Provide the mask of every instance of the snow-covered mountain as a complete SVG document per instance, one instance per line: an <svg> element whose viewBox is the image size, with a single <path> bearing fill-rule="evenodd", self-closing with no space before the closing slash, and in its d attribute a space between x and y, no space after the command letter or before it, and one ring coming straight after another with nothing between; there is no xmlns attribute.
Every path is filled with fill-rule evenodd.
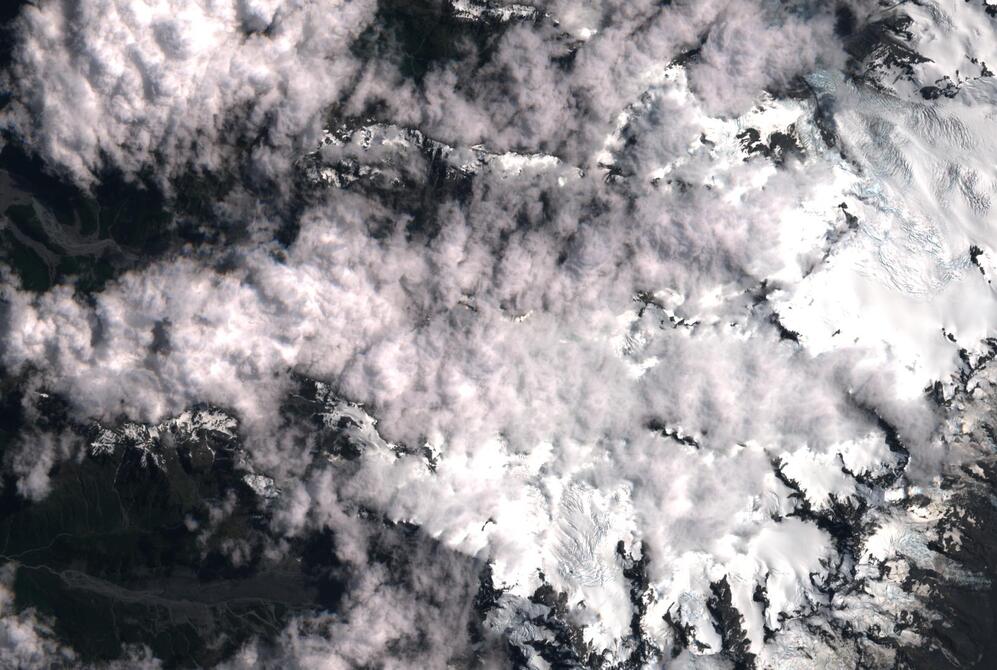
<svg viewBox="0 0 997 670"><path fill-rule="evenodd" d="M994 126L997 122L997 7L983 2L673 2L285 1L25 3L4 25L13 47L3 52L0 173L0 449L3 472L0 664L24 668L69 666L667 668L987 667L997 656L992 609L995 339Z"/></svg>

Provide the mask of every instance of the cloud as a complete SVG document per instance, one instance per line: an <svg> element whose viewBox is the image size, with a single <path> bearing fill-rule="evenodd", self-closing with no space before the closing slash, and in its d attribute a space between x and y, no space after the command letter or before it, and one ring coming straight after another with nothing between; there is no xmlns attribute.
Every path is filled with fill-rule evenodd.
<svg viewBox="0 0 997 670"><path fill-rule="evenodd" d="M899 397L905 353L836 337L827 319L791 320L776 307L820 265L855 247L839 204L865 202L857 170L823 140L814 101L778 95L801 74L844 66L831 12L820 3L718 2L546 4L547 19L507 23L473 59L431 58L421 79L404 75L400 42L364 58L349 47L371 20L388 21L370 2L92 3L72 11L56 3L26 8L11 83L15 102L5 121L30 148L86 184L107 164L134 175L149 170L164 183L189 166L221 171L241 138L260 133L255 166L280 183L305 182L293 243L279 246L265 234L278 225L258 203L226 202L256 234L225 249L225 260L182 251L125 274L93 296L76 296L71 285L31 295L8 274L0 289L3 364L67 395L77 416L155 421L197 402L212 402L237 413L253 460L284 489L277 521L289 534L326 526L340 534L339 558L357 566L357 580L343 611L294 623L272 649L253 643L232 662L238 668L286 652L299 666L440 665L468 653L464 623L480 560L526 609L543 578L581 613L591 643L620 651L635 610L617 548L648 555L658 621L667 613L719 652L707 605L713 583L729 575L758 649L762 615L771 629L826 602L816 581L837 579L850 568L815 516L785 520L803 500L821 509L862 489L848 472L822 478L817 470L856 460L855 447L886 471L894 465L879 419L903 421L899 433L919 461L933 458L933 414L922 397ZM312 437L298 425L289 429L280 408L303 376L324 381L355 415L366 417L365 449L355 463L315 466ZM381 536L356 520L360 507L412 525L434 542L419 546L402 579L368 555ZM24 494L44 495L46 467L62 455L57 444L40 443L35 465L14 464ZM788 156L747 151L748 130L767 143L785 137ZM837 119L866 104L847 98ZM335 105L334 122L322 135L323 116ZM655 641L665 647L673 632L657 630ZM765 613L753 589L769 592ZM815 351L818 332L833 344Z"/></svg>
<svg viewBox="0 0 997 670"><path fill-rule="evenodd" d="M63 666L86 667L74 650L60 642L51 622L42 617L33 609L18 609L14 601L13 584L18 567L16 563L9 562L0 569L0 665L32 670ZM121 660L102 664L98 667L108 670L131 668L146 670L154 670L161 667L160 663L149 654L147 649L129 646L125 651Z"/></svg>
<svg viewBox="0 0 997 670"><path fill-rule="evenodd" d="M783 90L794 78L818 69L837 70L844 65L845 54L834 34L835 16L831 5L815 6L805 3L785 3L776 10L771 3L754 6L743 3L730 3L710 27L697 64L689 69L693 89L712 113L739 115L751 105L758 90Z"/></svg>
<svg viewBox="0 0 997 670"><path fill-rule="evenodd" d="M59 643L50 626L39 619L33 610L16 611L11 590L15 569L11 563L3 567L2 577L4 582L0 590L0 662L10 667L37 668L50 667L54 662L71 663L77 659L76 653Z"/></svg>
<svg viewBox="0 0 997 670"><path fill-rule="evenodd" d="M443 548L434 542L397 529L367 530L381 560L363 560L354 566L356 571L345 600L336 611L298 619L290 624L270 645L253 640L223 666L228 668L285 667L344 669L374 665L385 668L469 666L476 654L468 634L475 615L471 606L478 583L479 564ZM487 649L481 649L477 658L488 655Z"/></svg>
<svg viewBox="0 0 997 670"><path fill-rule="evenodd" d="M5 75L4 86L13 93L12 105L4 111L3 125L56 168L85 184L92 184L106 167L119 170L129 177L149 172L160 184L186 170L210 170L224 168L234 147L264 133L258 145L262 163L286 161L289 153L317 135L324 111L348 87L358 67L348 47L373 15L373 2L232 0L228 2L193 3L164 0L148 3L123 0L100 0L76 4L49 2L26 6L18 20L14 64Z"/></svg>
<svg viewBox="0 0 997 670"><path fill-rule="evenodd" d="M414 87L398 70L407 57L404 44L387 42L382 57L361 60L350 45L379 15L373 0L236 0L203 4L164 0L144 4L123 0L101 0L72 6L52 1L26 7L18 20L14 63L3 80L13 99L1 118L4 126L53 165L84 184L92 184L105 168L152 176L161 185L186 170L220 170L230 165L250 144L254 169L279 183L291 155L313 143L327 108L344 101L349 112L360 115L376 101L394 121L422 126L436 135L466 144L487 141L499 148L551 149L582 162L593 142L606 134L619 110L639 95L646 76L707 34L701 64L692 69L695 87L712 111L745 111L757 89L779 85L818 66L840 62L839 46L830 37L831 13L806 4L786 8L773 2L679 3L663 9L656 3L602 3L587 11L553 2L548 20L508 23L483 66L469 69L467 60L431 62L424 83ZM595 34L575 47L570 36ZM438 6L412 12L439 13Z"/></svg>

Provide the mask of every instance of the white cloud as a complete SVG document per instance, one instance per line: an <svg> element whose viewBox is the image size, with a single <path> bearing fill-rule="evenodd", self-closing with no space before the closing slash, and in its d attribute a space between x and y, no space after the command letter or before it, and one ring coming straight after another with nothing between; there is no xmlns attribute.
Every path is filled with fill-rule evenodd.
<svg viewBox="0 0 997 670"><path fill-rule="evenodd" d="M614 546L646 544L657 605L717 644L705 607L711 581L731 575L757 647L762 615L753 588L769 591L768 626L825 602L809 575L831 580L832 539L807 520L778 521L792 510L791 490L773 474L773 461L786 453L801 455L789 468L817 508L856 485L841 471L825 477L813 469L888 458L865 406L902 423L901 432L919 462L933 459L932 418L922 398L899 398L907 322L883 330L883 358L845 338L816 350L816 329L835 325L820 319L799 325L801 344L781 340L763 291L790 293L841 236L839 202L858 200L856 170L821 141L812 101L776 101L764 91L784 86L799 74L843 64L829 8L747 0L734 3L630 3L545 7L570 32L594 31L565 66L566 49L550 23L510 25L483 66L433 63L421 88L401 80L391 58L359 65L349 51L350 41L372 16L371 2L93 3L72 16L56 3L25 10L12 121L35 150L86 183L107 159L130 174L152 165L164 180L190 162L217 169L229 149L226 121L238 115L269 138L259 161L271 175L290 180L295 159L317 148L321 114L359 82L347 110L385 96L386 113L468 153L468 145L485 140L490 151L553 151L559 157L520 171L449 165L450 175L475 173L462 199L449 198L424 183L431 159L446 162L403 134L320 150L315 161L353 160L371 168L355 188L314 193L294 243L282 251L258 239L232 247L224 271L189 256L169 257L124 275L88 303L63 286L36 297L6 281L0 289L4 364L15 370L35 369L43 383L67 394L80 416L156 421L195 402L212 402L237 411L255 462L285 490L278 522L289 532L329 525L342 535L339 559L363 566L371 537L353 518L357 505L418 526L446 550L493 561L498 579L522 600L537 587L539 571L578 608L580 602L601 603L585 627L590 638L611 647L629 632L630 601ZM465 620L470 567L445 555L399 588L377 565L365 566L343 613L292 625L280 643L299 665L338 667L378 662L438 667L465 643L440 621ZM320 379L376 417L382 438L439 452L435 473L417 457L395 455L379 437L347 476L333 468L306 473L310 455L299 432L281 433L279 405L293 385L292 372ZM762 123L795 136L805 155L782 166L743 151L739 134ZM399 189L402 208L363 184L379 169L390 174L378 185ZM705 37L700 57L685 67L667 64ZM838 119L865 114L863 102L844 97ZM44 493L43 476L24 468L23 490ZM233 664L253 665L267 650L250 644ZM406 234L417 204L428 223L422 233ZM165 328L170 347L154 352L154 328Z"/></svg>
<svg viewBox="0 0 997 670"><path fill-rule="evenodd" d="M0 568L0 666L29 670L40 670L56 667L95 667L91 665L84 665L76 652L59 640L50 620L38 614L33 608L23 609L15 607L13 587L17 564L9 562ZM162 665L151 656L147 649L134 646L126 646L122 660L100 664L100 669L109 670L131 668L137 670L155 670Z"/></svg>
<svg viewBox="0 0 997 670"><path fill-rule="evenodd" d="M372 540L380 543L379 549L388 557L386 562L364 562L360 564L345 600L336 611L293 621L271 645L252 640L224 666L229 668L282 667L319 668L334 670L371 666L402 670L413 667L465 667L471 664L472 651L468 633L473 615L470 605L477 587L478 564L423 538L405 539L405 534L389 531L374 532Z"/></svg>
<svg viewBox="0 0 997 670"><path fill-rule="evenodd" d="M293 0L286 2L237 0L209 2L100 0L69 5L53 1L26 6L19 20L15 62L4 83L14 92L13 106L4 113L3 124L52 164L83 183L90 184L106 164L131 176L149 169L160 182L187 168L222 169L231 146L258 131L267 131L260 150L266 163L287 161L289 151L316 137L324 110L348 87L358 65L349 54L349 45L373 15L373 1Z"/></svg>

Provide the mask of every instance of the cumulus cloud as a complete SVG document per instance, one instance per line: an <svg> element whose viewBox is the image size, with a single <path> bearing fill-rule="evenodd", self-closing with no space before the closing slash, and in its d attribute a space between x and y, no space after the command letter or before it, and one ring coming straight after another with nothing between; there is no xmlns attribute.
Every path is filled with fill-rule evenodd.
<svg viewBox="0 0 997 670"><path fill-rule="evenodd" d="M461 143L489 142L500 148L547 148L584 162L591 145L607 132L619 110L640 94L646 76L706 36L702 63L692 70L697 88L712 111L744 112L757 90L781 84L818 66L840 62L840 45L830 37L830 12L818 3L793 5L757 0L734 3L602 3L585 10L552 2L545 20L508 24L482 67L467 67L480 55L457 61L429 62L425 80L416 87L399 72L408 55L388 48L381 58L362 60L350 45L377 17L374 1L292 0L209 2L103 0L70 6L53 1L27 6L18 20L14 63L3 80L13 99L2 124L38 153L82 183L91 184L104 168L151 175L161 183L185 169L218 169L230 163L236 146L250 147L256 169L273 178L287 169L288 157L314 141L325 111L341 102L349 113L362 114L374 103L387 107L386 116ZM411 10L413 16L446 16L449 3L428 2Z"/></svg>
<svg viewBox="0 0 997 670"><path fill-rule="evenodd" d="M749 107L759 89L781 90L795 78L818 69L839 69L844 63L844 53L834 35L835 19L832 6L815 7L802 3L784 3L776 12L771 5L752 6L742 3L733 3L728 5L711 26L700 55L701 61L691 68L693 87L708 109L716 113L737 114Z"/></svg>
<svg viewBox="0 0 997 670"><path fill-rule="evenodd" d="M77 657L73 651L60 644L49 625L41 620L33 610L16 611L11 586L14 577L15 567L9 564L4 566L2 573L3 584L0 588L0 661L10 667L38 668L49 667L57 663L72 663Z"/></svg>
<svg viewBox="0 0 997 670"><path fill-rule="evenodd" d="M294 623L277 645L300 666L337 668L377 663L437 667L468 652L464 632L479 559L490 561L501 584L525 603L544 575L572 604L598 603L585 623L592 639L608 648L631 630L632 604L616 547L651 556L650 575L662 612L701 634L706 649L720 651L705 608L711 584L729 574L745 614L758 608L754 587L769 589L768 628L820 604L813 579L832 579L833 539L810 520L784 521L798 496L854 495L856 474L896 465L883 437L883 419L904 418L901 434L917 460L930 457L932 417L922 398L898 398L894 373L907 359L874 360L857 340L815 351L808 339L824 321L787 329L768 298L805 278L849 233L839 203L856 201L856 171L823 139L814 101L776 98L799 75L844 64L831 10L818 3L734 2L546 3L546 19L507 22L476 58L431 61L421 79L405 78L396 42L364 61L350 45L376 15L372 2L138 3L106 0L76 7L49 2L25 9L10 84L15 97L4 121L26 145L83 183L92 183L106 164L133 175L149 170L164 183L187 167L221 170L237 138L261 133L253 155L271 178L309 181L292 243L282 247L260 235L228 248L224 265L185 251L125 274L93 296L78 296L71 285L32 295L7 274L0 291L2 363L66 394L78 416L156 421L196 402L212 402L237 412L254 461L282 484L279 522L288 533L328 526L340 533L339 558L360 567L343 612ZM321 380L378 421L368 450L351 469L314 468L306 437L283 424L281 404L302 376ZM441 543L399 583L385 566L368 561L372 531L355 520L359 506L414 525ZM15 465L25 495L45 495L45 469L64 452L42 444L38 461ZM324 116L334 104L347 115L382 115L396 126L341 119L322 136ZM810 468L866 462L866 469L807 481ZM277 652L252 643L232 663L247 668ZM784 149L748 152L748 130L763 140L786 137ZM435 455L434 466L410 454L422 446ZM251 204L233 215L266 218ZM750 624L758 649L761 618Z"/></svg>
<svg viewBox="0 0 997 670"><path fill-rule="evenodd" d="M496 651L478 645L477 651L472 645L469 632L474 622L472 603L477 588L480 563L446 549L431 540L399 528L372 530L367 527L368 540L382 559L370 561L365 553L353 566L356 570L345 600L336 611L294 620L270 645L251 640L224 668L286 667L342 669L369 666L400 669L414 667L462 667L476 661L489 668L487 658Z"/></svg>
<svg viewBox="0 0 997 670"><path fill-rule="evenodd" d="M13 584L18 567L16 563L8 563L0 568L0 662L6 667L40 670L55 667L94 667L84 663L73 649L60 642L51 621L40 615L33 608L23 609L16 607L14 600ZM149 654L147 649L132 646L127 648L122 660L102 664L98 667L108 670L131 668L146 670L155 670L163 666Z"/></svg>
<svg viewBox="0 0 997 670"><path fill-rule="evenodd" d="M74 4L47 2L26 6L18 20L14 64L5 75L4 86L13 92L12 106L4 112L3 126L51 163L84 184L91 184L104 168L118 169L130 176L150 171L160 183L186 169L221 169L230 149L238 143L256 143L264 164L286 161L294 147L315 138L325 110L349 85L358 65L349 53L349 45L373 15L374 2L233 0L229 2L142 2L105 0Z"/></svg>
<svg viewBox="0 0 997 670"><path fill-rule="evenodd" d="M548 20L537 25L519 24L508 28L491 48L494 52L482 67L444 63L431 68L416 99L422 103L413 109L411 97L401 95L390 117L417 125L446 140L467 143L486 142L500 149L550 151L584 166L594 158L593 150L613 127L620 110L638 98L657 73L682 54L696 50L699 58L689 71L694 87L710 113L736 116L748 110L759 90L779 90L795 78L819 67L836 68L844 62L844 51L833 33L834 9L824 3L776 3L764 0L738 3L677 2L664 5L656 2L546 3Z"/></svg>

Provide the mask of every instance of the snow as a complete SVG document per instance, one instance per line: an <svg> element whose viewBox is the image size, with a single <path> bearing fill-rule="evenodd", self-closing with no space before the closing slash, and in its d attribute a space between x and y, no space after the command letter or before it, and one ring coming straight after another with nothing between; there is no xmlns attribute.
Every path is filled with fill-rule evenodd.
<svg viewBox="0 0 997 670"><path fill-rule="evenodd" d="M799 485L806 498L814 508L819 510L829 507L833 499L843 501L856 495L855 479L843 472L838 455L834 453L815 453L803 447L795 452L783 454L781 472Z"/></svg>
<svg viewBox="0 0 997 670"><path fill-rule="evenodd" d="M443 299L408 288L448 265L408 252L403 235L380 246L346 226L306 220L284 263L257 253L244 273L191 283L207 296L196 309L175 297L177 344L193 351L174 389L198 381L215 392L221 378L242 398L250 396L232 371L214 372L218 360L252 362L254 381L288 369L322 369L342 387L380 399L382 405L345 401L326 382L315 385L323 427L338 431L360 451L336 493L395 522L411 522L447 548L488 563L502 596L488 623L525 649L534 668L547 664L523 643L551 637L534 619L550 612L529 599L542 584L562 594L586 641L615 662L624 657L634 611L618 545L631 557L650 547L645 635L664 650L675 641L665 618L691 631L692 644L675 665L707 668L724 643L709 604L715 585L726 579L752 651L764 667L850 666L817 636L806 637L801 622L845 621L856 630L879 630L902 608L921 608L921 595L902 588L912 565L958 574L931 546L935 526L949 508L947 496L926 476L879 485L871 481L896 469L900 458L850 403L863 391L891 409L923 409L924 388L941 379L951 394L961 348L978 353L997 323L991 278L997 258L991 201L995 194L994 83L966 66L974 58L997 64L974 22L979 7L914 5L916 43L932 60L916 67L914 83L884 75L881 88L850 82L832 71L809 75L815 99L778 100L762 93L743 115L708 114L684 65L648 65L633 102L620 111L592 155L572 157L449 145L408 126L375 123L330 129L297 167L313 185L350 190L368 183L396 186L433 159L452 177L510 191L544 177L563 188L628 179L651 208L688 203L651 197L689 187L730 220L702 221L693 202L685 219L661 223L692 228L690 236L650 241L690 256L702 246L745 243L737 230L747 217L770 245L735 268L679 287L679 275L711 260L680 258L672 272L633 273L630 277L676 278L610 305L599 301L617 276L594 271L560 288L587 311L548 311L559 295L537 294L533 309L505 308L503 285L484 298L499 316L476 323L478 342L455 330L428 331L408 314ZM137 447L148 465L162 466L161 441L169 435L237 437L240 423L223 411L199 408L159 422L98 426L91 454ZM83 307L51 297L53 313L71 313L80 331L74 340L42 332L39 301L10 294L25 352L59 353L87 377L94 370ZM122 279L120 293L109 292L96 315L125 334L149 330L130 321L131 307L169 300L155 291L176 277L162 266ZM850 555L807 515L860 500L869 506ZM463 20L512 21L538 17L536 7L457 0L452 9ZM455 281L443 321L478 313L476 263ZM450 413L411 446L379 428L379 411L393 411L394 425L420 426L421 412ZM297 480L251 472L242 479L259 497L282 505ZM799 142L801 151L780 161L745 150L747 131L765 144L778 132ZM925 102L918 89L947 75L962 86L957 97ZM601 40L583 7L564 21L582 39ZM831 113L839 144L828 146L814 120L818 107ZM486 427L463 441L447 439L441 429L468 420ZM130 351L99 361L112 378L135 364ZM532 282L540 254L513 265L511 282ZM434 247L439 256L495 252L458 238L453 249ZM669 142L637 160L628 155L635 132L644 143ZM961 415L957 433L970 436L982 419L978 408ZM181 55L206 48L194 32L171 45ZM254 3L246 16L256 24L274 19L270 4ZM357 317L359 335L322 332ZM834 591L828 584L858 576L862 589ZM357 258L385 251L376 269L358 267ZM322 466L345 472L341 455L327 452ZM481 359L462 367L461 348L476 347ZM599 267L604 237L598 237L589 259ZM624 225L598 233L628 239ZM937 447L931 435L917 435L925 449ZM520 440L505 434L532 422ZM424 387L443 376L438 396ZM790 333L780 340L769 316ZM917 643L917 635L903 631L900 642ZM628 198L609 188L599 196Z"/></svg>
<svg viewBox="0 0 997 670"><path fill-rule="evenodd" d="M933 381L947 378L956 366L959 346L974 349L997 325L997 308L991 283L970 263L970 247L975 244L991 255L997 240L986 224L995 181L991 162L994 123L983 107L942 106L940 111L921 102L906 105L888 94L861 89L825 73L814 78L815 85L835 101L835 120L844 150L858 166L850 186L837 197L858 220L858 230L841 241L821 268L775 298L782 323L801 334L801 342L814 354L845 348L862 348L869 369L889 369L895 376L898 395L912 399ZM960 343L958 347L943 334L943 329Z"/></svg>

